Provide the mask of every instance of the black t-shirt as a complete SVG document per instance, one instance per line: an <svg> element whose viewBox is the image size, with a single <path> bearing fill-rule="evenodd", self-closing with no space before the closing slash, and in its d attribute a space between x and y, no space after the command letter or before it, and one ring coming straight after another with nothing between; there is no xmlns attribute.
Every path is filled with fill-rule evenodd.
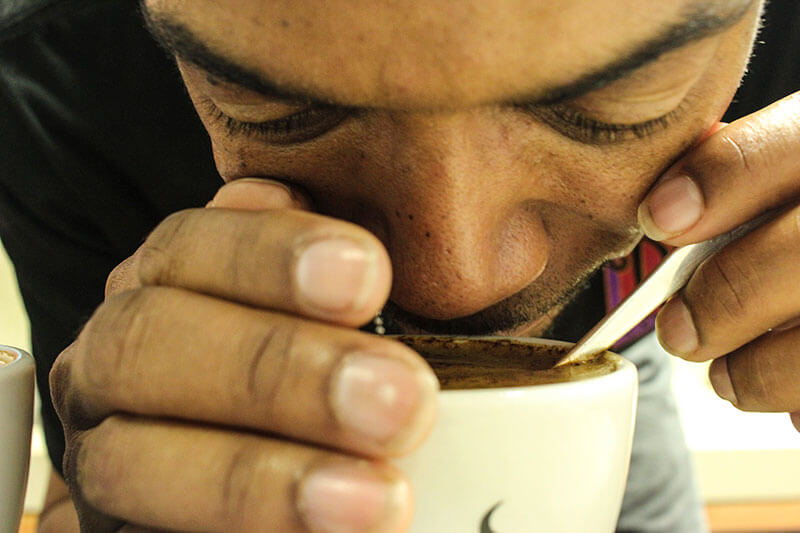
<svg viewBox="0 0 800 533"><path fill-rule="evenodd" d="M14 263L30 321L47 445L52 462L60 472L64 445L63 435L48 393L48 372L55 358L72 341L103 298L104 280L113 267L132 253L154 227L169 214L183 208L203 206L222 183L213 165L209 140L191 106L174 64L147 34L135 3L130 0L1 0L0 5L0 237ZM750 73L725 119L745 115L797 89L800 84L800 34L793 31L800 22L800 8L795 0L773 0ZM604 312L602 289L597 276L566 314L572 327L554 332L559 338L576 338Z"/></svg>
<svg viewBox="0 0 800 533"><path fill-rule="evenodd" d="M204 205L222 183L213 164L209 141L181 83L177 69L144 29L136 3L130 0L14 1L2 0L0 30L0 237L16 268L23 300L31 323L32 346L37 362L37 378L42 397L43 422L50 458L59 470L64 449L63 435L48 394L48 372L55 358L74 338L103 298L105 279L112 268L137 248L147 234L168 214L184 208Z"/></svg>

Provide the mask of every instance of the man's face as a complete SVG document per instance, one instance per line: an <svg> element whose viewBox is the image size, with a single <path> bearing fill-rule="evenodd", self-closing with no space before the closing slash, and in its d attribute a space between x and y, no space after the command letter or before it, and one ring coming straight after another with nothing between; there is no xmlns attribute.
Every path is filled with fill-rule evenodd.
<svg viewBox="0 0 800 533"><path fill-rule="evenodd" d="M385 319L390 329L525 334L540 334L586 276L606 260L627 253L640 237L635 215L638 204L660 173L719 119L735 91L750 50L762 0L592 0L448 0L433 2L314 0L144 0L155 33L176 52L187 87L212 140L218 169L226 181L249 176L277 178L308 192L318 212L362 224L384 242L393 260L394 284Z"/></svg>

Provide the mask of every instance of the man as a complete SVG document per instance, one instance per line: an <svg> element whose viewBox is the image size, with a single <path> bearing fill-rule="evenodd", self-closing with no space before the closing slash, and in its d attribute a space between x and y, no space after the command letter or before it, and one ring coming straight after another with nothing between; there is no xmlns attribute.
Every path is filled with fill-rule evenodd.
<svg viewBox="0 0 800 533"><path fill-rule="evenodd" d="M23 197L9 177L5 195L11 221L3 236L13 257L27 257L12 229L60 237L50 253L93 273L63 272L91 288L96 272L123 259L123 247L148 230L141 214L166 215L178 197L188 203L214 196L208 207L171 214L108 277L106 299L52 368L51 391L67 436L63 470L73 498L65 501L63 481L54 476L46 525L62 532L77 519L91 532L135 529L321 531L403 530L414 507L402 475L379 460L413 450L434 422L432 375L415 354L393 342L355 330L381 312L387 330L528 335L556 332L554 320L598 266L633 249L643 233L672 246L703 240L775 207L786 207L773 222L717 255L659 315L659 335L669 351L693 360L713 359L712 382L721 395L743 409L798 411L794 318L799 314L794 265L798 224L797 98L792 98L727 127L718 123L743 74L762 5L757 1L674 0L652 4L630 1L379 3L149 0L142 3L153 32L177 57L182 78L210 137L217 169L227 184L215 192L190 190L197 161L181 157L160 169L175 143L202 144L173 135L138 140L155 151L140 159L123 157L131 147L114 142L139 110L113 107L103 116L115 127L89 132L74 114L36 114L53 102L23 82L7 89L32 103L13 111L51 118L51 123L29 120L55 179L44 201ZM701 526L684 449L677 443L674 410L662 389L640 423L620 530L697 531ZM36 333L97 304L91 293L78 306L50 307L47 289L63 294L65 280L53 280L52 266L28 260L19 277ZM65 52L59 9L110 11L109 2L31 2L49 20L41 59L52 67L39 75L64 94L85 90L59 59ZM641 356L642 380L663 385L663 361ZM79 156L88 174L120 175L120 184L61 173ZM99 47L98 62L140 63L135 45L125 58ZM139 101L142 107L164 105L155 89ZM48 440L57 465L60 445L51 425ZM105 102L81 95L88 114ZM122 89L100 83L99 96ZM396 401L379 401L388 387ZM32 17L17 5L11 15Z"/></svg>

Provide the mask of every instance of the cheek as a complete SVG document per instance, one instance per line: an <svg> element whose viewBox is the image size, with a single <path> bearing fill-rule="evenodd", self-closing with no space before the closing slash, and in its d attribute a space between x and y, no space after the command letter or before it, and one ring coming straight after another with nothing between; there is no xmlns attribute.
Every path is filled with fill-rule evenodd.
<svg viewBox="0 0 800 533"><path fill-rule="evenodd" d="M734 94L741 75L742 56L721 51L712 65L687 96L684 105L685 111L682 117L667 129L645 138L621 145L610 145L599 147L584 146L554 137L550 139L549 166L557 170L558 184L564 192L563 197L574 204L586 205L590 214L611 227L617 222L635 224L638 205L657 179L676 161L713 132Z"/></svg>
<svg viewBox="0 0 800 533"><path fill-rule="evenodd" d="M759 2L755 2L752 14L724 35L702 74L688 93L682 105L685 110L681 118L667 129L652 136L622 145L612 145L596 148L581 146L555 138L551 139L554 167L562 169L561 179L568 184L573 201L585 203L593 214L608 223L612 223L615 216L635 222L635 212L641 200L659 176L686 152L709 135L727 108L738 87L750 54L758 17Z"/></svg>
<svg viewBox="0 0 800 533"><path fill-rule="evenodd" d="M690 142L684 136L671 134L666 131L651 139L644 139L622 145L591 146L568 140L545 131L539 131L538 141L529 145L527 163L528 170L543 182L541 187L548 201L559 207L572 218L582 217L594 226L596 231L606 231L626 236L638 226L636 214L639 204L657 178L686 147ZM548 146L546 153L537 150L537 146Z"/></svg>
<svg viewBox="0 0 800 533"><path fill-rule="evenodd" d="M229 135L222 122L214 117L206 104L206 96L200 88L202 82L198 80L198 73L191 69L184 68L179 61L179 66L187 91L196 111L210 138L212 146L212 152L218 172L225 182L230 181L239 177L263 175L264 163L259 156L260 150L257 144L245 139L237 139Z"/></svg>
<svg viewBox="0 0 800 533"><path fill-rule="evenodd" d="M244 177L267 177L270 173L265 171L270 167L259 160L258 151L245 144L233 143L224 135L215 136L211 135L213 155L218 171L225 182Z"/></svg>

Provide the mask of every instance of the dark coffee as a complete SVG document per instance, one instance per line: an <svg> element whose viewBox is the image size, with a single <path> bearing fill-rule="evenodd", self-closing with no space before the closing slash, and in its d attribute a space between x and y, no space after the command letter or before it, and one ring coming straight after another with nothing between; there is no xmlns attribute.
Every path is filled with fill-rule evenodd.
<svg viewBox="0 0 800 533"><path fill-rule="evenodd" d="M545 344L534 341L528 343L519 340L500 338L425 336L408 335L395 337L422 355L431 366L439 379L442 389L458 389L487 388L536 385L572 381L609 374L619 366L618 356L607 352L589 361L554 368L555 363L568 351L568 347Z"/></svg>

